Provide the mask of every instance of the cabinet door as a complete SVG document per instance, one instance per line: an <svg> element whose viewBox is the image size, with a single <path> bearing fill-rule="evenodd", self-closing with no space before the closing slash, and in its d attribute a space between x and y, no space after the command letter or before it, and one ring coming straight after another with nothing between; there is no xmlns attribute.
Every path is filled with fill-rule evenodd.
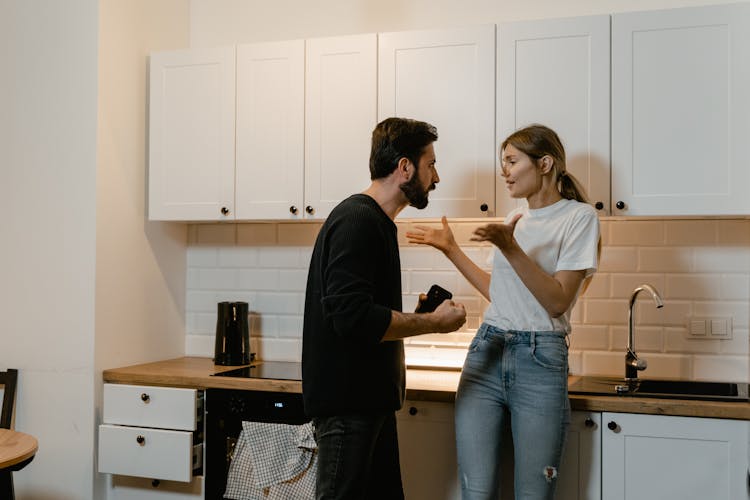
<svg viewBox="0 0 750 500"><path fill-rule="evenodd" d="M603 498L610 500L641 500L647 498L666 500L736 500L748 498L747 481L748 459L748 421L613 413L603 413L602 466Z"/></svg>
<svg viewBox="0 0 750 500"><path fill-rule="evenodd" d="M585 187L591 200L603 215L609 213L610 181L610 116L609 112L610 94L610 17L605 15L563 19L507 23L499 25L497 78L498 86L498 126L497 150L505 138L519 128L534 123L546 125L557 132L565 146L567 167ZM497 212L501 216L525 201L509 198L503 176L497 175ZM496 168L500 172L499 160Z"/></svg>
<svg viewBox="0 0 750 500"><path fill-rule="evenodd" d="M571 411L571 421L560 466L555 494L555 498L559 500L601 500L601 413L595 412ZM502 467L501 494L502 499L514 498L514 452L511 446L504 446L502 452L502 463L510 465ZM509 426L504 431L503 441L510 444L513 438Z"/></svg>
<svg viewBox="0 0 750 500"><path fill-rule="evenodd" d="M420 401L406 401L403 407L397 414L400 460L405 497L416 499L445 500L460 500L460 487L457 470L454 419L454 404Z"/></svg>
<svg viewBox="0 0 750 500"><path fill-rule="evenodd" d="M325 218L339 202L354 193L363 191L369 184L369 159L371 134L377 122L377 34L365 34L352 36L314 39L307 40L306 54L305 139L305 218Z"/></svg>
<svg viewBox="0 0 750 500"><path fill-rule="evenodd" d="M304 160L304 40L237 45L237 131L235 195L238 219L302 219Z"/></svg>
<svg viewBox="0 0 750 500"><path fill-rule="evenodd" d="M612 183L614 215L746 214L750 212L750 199L747 195L747 187L750 183L750 160L747 154L747 139L750 134L750 3L619 14L612 16Z"/></svg>
<svg viewBox="0 0 750 500"><path fill-rule="evenodd" d="M229 48L199 49L151 54L150 60L149 167L149 220L217 220L234 218L234 104L235 96L234 47Z"/></svg>
<svg viewBox="0 0 750 500"><path fill-rule="evenodd" d="M495 212L495 191L494 86L495 28L493 24L464 29L384 33L379 35L378 116L380 120L393 116L412 118L428 122L437 127L439 138L435 146L440 181L436 190L430 193L428 207L422 211L409 206L400 217L466 217L493 216Z"/></svg>
<svg viewBox="0 0 750 500"><path fill-rule="evenodd" d="M601 413L596 412L572 411L571 416L571 421L561 465L556 494L557 500L601 500Z"/></svg>

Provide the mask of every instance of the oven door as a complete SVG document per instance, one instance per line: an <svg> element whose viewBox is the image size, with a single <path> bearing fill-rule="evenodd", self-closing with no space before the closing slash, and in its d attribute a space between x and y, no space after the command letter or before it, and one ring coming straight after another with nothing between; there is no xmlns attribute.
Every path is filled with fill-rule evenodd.
<svg viewBox="0 0 750 500"><path fill-rule="evenodd" d="M301 425L311 420L305 417L301 393L287 393L217 389L207 389L205 399L206 417L205 454L205 499L210 500L223 500L228 472L236 443L242 429L242 421L249 421Z"/></svg>

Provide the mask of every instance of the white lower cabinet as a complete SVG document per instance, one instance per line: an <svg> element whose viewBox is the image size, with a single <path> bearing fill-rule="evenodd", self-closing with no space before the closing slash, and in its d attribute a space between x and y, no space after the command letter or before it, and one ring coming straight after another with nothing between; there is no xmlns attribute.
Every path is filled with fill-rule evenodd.
<svg viewBox="0 0 750 500"><path fill-rule="evenodd" d="M113 474L112 487L109 498L152 498L159 492L158 498L194 498L202 492L202 481L194 481L194 477L203 473L203 392L195 389L190 389L114 384L104 384L103 401L103 422L99 427L98 472ZM132 476L125 479L119 476Z"/></svg>
<svg viewBox="0 0 750 500"><path fill-rule="evenodd" d="M460 485L457 474L456 451L454 423L454 405L450 403L419 401L405 401L403 408L397 414L400 460L405 498L416 500L460 500Z"/></svg>
<svg viewBox="0 0 750 500"><path fill-rule="evenodd" d="M750 500L748 481L750 422L740 420L599 412L573 411L565 451L560 468L556 498L562 500ZM397 416L402 475L406 497L415 500L447 500L460 499L460 485L457 472L453 404L416 401L407 401ZM503 498L513 498L512 468L506 467L503 474ZM502 460L512 464L512 450L508 449Z"/></svg>
<svg viewBox="0 0 750 500"><path fill-rule="evenodd" d="M560 500L601 500L601 412L572 411L570 425L563 455L558 473L558 480L555 499ZM503 499L514 499L514 488L513 465L514 459L512 447L504 447L502 459L504 465L501 478ZM512 443L512 437L508 428L503 440L508 443Z"/></svg>
<svg viewBox="0 0 750 500"><path fill-rule="evenodd" d="M602 499L601 488L601 412L571 411L571 421L558 478L556 498L560 500L598 500Z"/></svg>
<svg viewBox="0 0 750 500"><path fill-rule="evenodd" d="M461 500L460 485L457 470L453 404L419 401L406 401L403 407L397 414L400 458L405 497L416 500ZM557 496L558 500L601 500L601 413L574 411L571 417L571 425L560 473ZM513 498L512 467L506 467L503 473L503 498ZM504 462L512 463L512 448L503 457ZM482 427L478 423L477 432Z"/></svg>
<svg viewBox="0 0 750 500"><path fill-rule="evenodd" d="M747 421L719 419L613 413L604 412L602 418L602 497L608 500L639 500L648 499L671 500L737 500L748 499L748 429L750 425Z"/></svg>

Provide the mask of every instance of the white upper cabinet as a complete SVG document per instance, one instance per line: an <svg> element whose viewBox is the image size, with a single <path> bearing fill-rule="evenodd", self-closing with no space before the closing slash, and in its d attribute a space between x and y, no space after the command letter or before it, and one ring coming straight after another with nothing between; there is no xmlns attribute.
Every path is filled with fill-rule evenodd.
<svg viewBox="0 0 750 500"><path fill-rule="evenodd" d="M305 40L237 45L236 152L235 197L237 219L302 219L304 164L304 152Z"/></svg>
<svg viewBox="0 0 750 500"><path fill-rule="evenodd" d="M497 122L497 149L513 131L533 123L546 125L557 132L565 146L567 167L585 187L592 203L604 214L609 213L610 181L610 79L610 17L605 15L587 17L506 23L499 25L498 41L497 90L498 99ZM497 213L502 217L522 202L509 197L503 177L499 175L501 167L498 159L497 166Z"/></svg>
<svg viewBox="0 0 750 500"><path fill-rule="evenodd" d="M350 36L307 40L305 87L305 194L304 217L325 218L339 202L354 193L364 191L369 185L369 159L371 134L377 122L377 34Z"/></svg>
<svg viewBox="0 0 750 500"><path fill-rule="evenodd" d="M235 96L234 47L210 49L198 49L152 54L150 60L149 193L149 218L153 220L219 220L234 217L234 114Z"/></svg>
<svg viewBox="0 0 750 500"><path fill-rule="evenodd" d="M421 211L410 206L402 212L401 217L480 217L495 214L495 130L494 126L495 106L495 25L482 25L463 29L383 33L379 35L378 50L378 120L393 116L412 118L428 122L437 127L439 138L435 146L440 181L436 190L430 193L428 207Z"/></svg>
<svg viewBox="0 0 750 500"><path fill-rule="evenodd" d="M746 153L750 131L750 3L617 14L612 19L612 195L615 215L750 214L750 197L746 194L750 181L750 156Z"/></svg>
<svg viewBox="0 0 750 500"><path fill-rule="evenodd" d="M371 132L379 120L394 116L428 121L437 127L439 138L435 146L440 181L425 210L406 207L401 218L475 217L504 216L524 200L510 199L499 169L498 147L512 131L535 122L549 126L559 134L566 149L567 167L582 183L600 215L650 215L657 216L750 214L750 158L745 151L750 129L750 2L743 3L499 24L481 25L465 28L369 34L154 53L150 58L149 219L187 221L324 219L339 201L368 187Z"/></svg>

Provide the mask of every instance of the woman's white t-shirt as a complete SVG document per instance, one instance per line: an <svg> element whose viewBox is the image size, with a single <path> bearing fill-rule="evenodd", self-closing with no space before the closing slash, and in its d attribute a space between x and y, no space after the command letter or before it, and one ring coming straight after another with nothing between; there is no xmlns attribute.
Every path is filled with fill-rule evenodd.
<svg viewBox="0 0 750 500"><path fill-rule="evenodd" d="M518 213L522 214L515 227L514 236L522 250L547 273L551 275L562 270L585 270L586 278L594 273L598 264L597 248L600 234L598 216L593 206L573 200L563 199L553 204L539 209L517 208L510 212L505 220L510 221ZM566 313L557 318L552 318L523 283L500 250L495 247L490 287L490 304L484 316L484 322L504 330L539 331L559 331L569 333L570 329L569 317L578 293Z"/></svg>

